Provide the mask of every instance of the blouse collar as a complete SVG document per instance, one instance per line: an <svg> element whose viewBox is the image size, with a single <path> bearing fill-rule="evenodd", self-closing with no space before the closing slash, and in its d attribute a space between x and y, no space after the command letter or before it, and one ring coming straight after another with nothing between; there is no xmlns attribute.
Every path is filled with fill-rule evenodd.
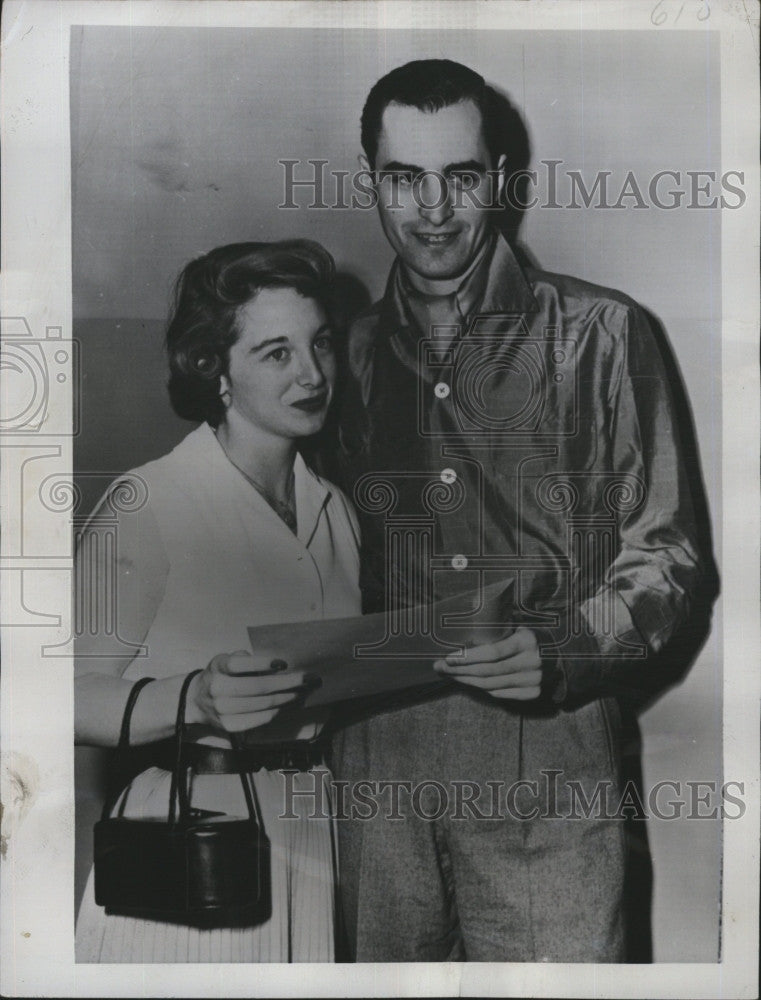
<svg viewBox="0 0 761 1000"><path fill-rule="evenodd" d="M324 481L307 466L301 454L297 451L294 462L294 497L296 509L297 528L296 537L305 547L309 547L317 529L320 517L331 496L330 490ZM229 459L213 430L207 423L203 423L185 439L191 444L191 438L209 458L215 479L221 477L227 480L246 493L249 500L263 516L273 518L293 538L292 533L263 497L247 480Z"/></svg>

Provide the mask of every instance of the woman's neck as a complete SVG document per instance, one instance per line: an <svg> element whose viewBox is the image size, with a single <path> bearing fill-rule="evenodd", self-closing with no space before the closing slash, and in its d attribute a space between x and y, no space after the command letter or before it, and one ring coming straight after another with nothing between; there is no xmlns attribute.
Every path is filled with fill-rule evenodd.
<svg viewBox="0 0 761 1000"><path fill-rule="evenodd" d="M296 445L294 441L285 438L253 433L250 425L240 428L234 418L223 421L216 430L217 439L230 460L239 470L262 487L275 498L284 501L289 497L292 472L296 453Z"/></svg>

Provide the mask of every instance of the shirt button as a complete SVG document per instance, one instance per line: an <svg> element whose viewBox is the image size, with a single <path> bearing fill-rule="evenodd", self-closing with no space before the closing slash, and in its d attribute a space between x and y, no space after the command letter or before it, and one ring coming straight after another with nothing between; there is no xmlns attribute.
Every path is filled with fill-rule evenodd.
<svg viewBox="0 0 761 1000"><path fill-rule="evenodd" d="M455 556L451 560L451 564L453 568L458 571L463 570L468 567L468 558L464 555L460 554Z"/></svg>
<svg viewBox="0 0 761 1000"><path fill-rule="evenodd" d="M312 611L316 611L317 609L317 604L313 602L310 605L310 610Z"/></svg>
<svg viewBox="0 0 761 1000"><path fill-rule="evenodd" d="M442 399L446 399L450 394L450 387L446 383L440 382L435 385L434 392L437 398Z"/></svg>
<svg viewBox="0 0 761 1000"><path fill-rule="evenodd" d="M441 481L445 484L452 485L457 479L457 474L452 468L446 468L440 472L440 477Z"/></svg>

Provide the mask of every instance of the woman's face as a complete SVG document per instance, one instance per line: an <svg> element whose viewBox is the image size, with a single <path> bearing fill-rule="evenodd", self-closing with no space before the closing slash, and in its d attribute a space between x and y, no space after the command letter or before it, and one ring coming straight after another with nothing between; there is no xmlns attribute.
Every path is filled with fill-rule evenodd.
<svg viewBox="0 0 761 1000"><path fill-rule="evenodd" d="M227 423L243 421L270 436L293 439L309 436L322 428L333 393L336 374L336 362L332 335L324 311L319 303L289 288L263 289L238 311L239 337L229 351L229 375L221 378L221 389L230 393Z"/></svg>

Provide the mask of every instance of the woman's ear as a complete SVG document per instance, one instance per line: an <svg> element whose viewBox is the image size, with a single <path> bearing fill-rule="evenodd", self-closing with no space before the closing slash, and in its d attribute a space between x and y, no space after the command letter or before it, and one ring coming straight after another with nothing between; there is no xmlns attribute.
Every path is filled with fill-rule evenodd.
<svg viewBox="0 0 761 1000"><path fill-rule="evenodd" d="M219 389L219 395L226 407L229 407L231 400L231 388L229 380L227 376L221 374L220 378Z"/></svg>

